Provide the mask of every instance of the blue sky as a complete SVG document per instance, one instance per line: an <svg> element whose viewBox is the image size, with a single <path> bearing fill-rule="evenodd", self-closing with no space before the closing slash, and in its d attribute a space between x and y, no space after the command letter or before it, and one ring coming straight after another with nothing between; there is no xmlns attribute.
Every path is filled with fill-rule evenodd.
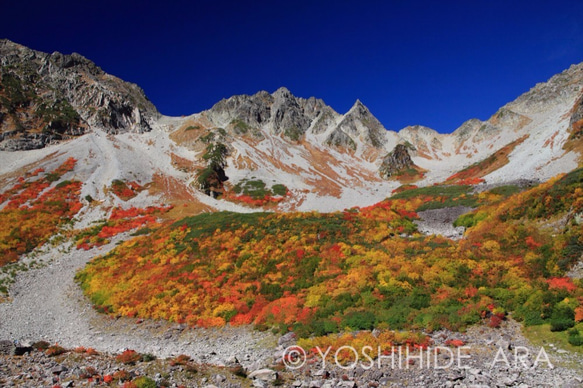
<svg viewBox="0 0 583 388"><path fill-rule="evenodd" d="M24 1L1 2L0 36L41 51L77 52L94 61L107 72L140 85L162 113L169 115L187 115L207 109L221 99L237 94L252 94L260 90L274 91L284 85L297 96L321 98L340 113L346 112L359 98L388 129L398 130L408 125L423 124L442 132L451 132L469 118L487 119L501 106L571 65L583 61L583 0L528 1L469 0L459 1L302 1L167 1L152 5L137 1Z"/></svg>

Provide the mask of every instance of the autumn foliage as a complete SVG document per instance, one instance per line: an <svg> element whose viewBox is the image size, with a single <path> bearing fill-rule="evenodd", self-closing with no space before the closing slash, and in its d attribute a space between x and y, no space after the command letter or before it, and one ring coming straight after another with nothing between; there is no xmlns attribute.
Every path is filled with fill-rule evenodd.
<svg viewBox="0 0 583 388"><path fill-rule="evenodd" d="M495 193L471 194L463 187L412 189L372 206L331 213L260 213L242 214L223 212L201 215L154 227L151 235L137 237L120 245L110 254L96 259L77 275L77 280L94 303L105 311L123 315L165 319L195 326L211 326L249 324L295 331L301 338L313 334L320 336L346 329L367 330L374 328L435 330L441 328L459 330L481 321L493 327L499 327L508 312L528 325L557 322L568 328L580 315L583 292L580 281L566 280L565 272L583 252L582 227L572 215L583 211L583 170L578 170L526 191L507 196ZM459 241L419 234L413 221L422 207L470 201L478 206L470 216L465 237ZM553 217L570 219L559 233L548 228L543 221Z"/></svg>
<svg viewBox="0 0 583 388"><path fill-rule="evenodd" d="M446 179L446 184L471 185L476 185L484 182L483 177L507 164L509 161L508 156L516 147L527 139L529 135L526 135L510 143L483 160L472 165L460 171Z"/></svg>
<svg viewBox="0 0 583 388"><path fill-rule="evenodd" d="M113 208L107 221L100 223L93 227L80 231L77 235L77 249L82 249L87 250L97 246L101 246L109 242L109 239L121 233L126 232L141 227L150 226L156 223L158 216L170 210L172 206L164 207L155 207L151 206L144 209L132 207L125 209L119 207Z"/></svg>
<svg viewBox="0 0 583 388"><path fill-rule="evenodd" d="M50 173L45 173L43 169L38 169L31 173L19 178L16 184L0 195L0 266L17 261L20 254L26 253L43 244L58 231L60 227L70 221L73 217L82 207L79 198L81 182L76 181L62 180L62 176L73 170L76 163L76 159L70 158Z"/></svg>
<svg viewBox="0 0 583 388"><path fill-rule="evenodd" d="M112 181L111 190L116 196L125 201L135 197L139 192L143 190L143 187L136 182L133 181L129 182L117 179Z"/></svg>

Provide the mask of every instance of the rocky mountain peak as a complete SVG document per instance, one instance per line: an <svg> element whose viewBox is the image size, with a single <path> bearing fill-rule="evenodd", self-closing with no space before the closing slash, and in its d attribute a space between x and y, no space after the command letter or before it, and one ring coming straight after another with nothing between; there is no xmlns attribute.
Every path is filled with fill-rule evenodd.
<svg viewBox="0 0 583 388"><path fill-rule="evenodd" d="M287 90L287 88L283 86L279 88L274 92L273 91L272 95L274 98L293 99L295 99L295 95L294 97L288 88Z"/></svg>
<svg viewBox="0 0 583 388"><path fill-rule="evenodd" d="M343 118L334 130L329 136L327 142L332 145L337 146L347 147L355 149L358 142L371 145L376 148L381 148L385 142L387 132L383 125L378 120L360 100L356 101L349 111L345 114Z"/></svg>
<svg viewBox="0 0 583 388"><path fill-rule="evenodd" d="M79 54L66 55L56 52L49 54L32 50L16 43L4 39L0 41L0 149L10 150L40 148L48 144L82 134L92 127L100 127L112 134L131 131L138 132L149 131L153 122L160 116L157 110L137 85L125 82L106 73L92 62Z"/></svg>
<svg viewBox="0 0 583 388"><path fill-rule="evenodd" d="M357 99L353 105L349 110L346 115L364 116L371 115L371 114L368 108L358 99Z"/></svg>

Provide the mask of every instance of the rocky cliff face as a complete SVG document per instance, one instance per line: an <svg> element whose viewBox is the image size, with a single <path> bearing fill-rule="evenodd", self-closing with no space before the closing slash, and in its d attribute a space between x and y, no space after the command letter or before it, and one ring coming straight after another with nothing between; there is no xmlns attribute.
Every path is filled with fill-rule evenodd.
<svg viewBox="0 0 583 388"><path fill-rule="evenodd" d="M242 123L246 127L263 130L270 134L281 135L286 138L295 141L299 140L307 134L321 135L325 134L324 144L331 146L356 150L358 143L381 149L387 141L387 131L365 106L359 101L344 115L339 114L321 100L312 97L308 99L296 97L287 89L282 87L272 94L262 91L253 95L241 95L222 100L204 113L211 122L217 126L225 128Z"/></svg>
<svg viewBox="0 0 583 388"><path fill-rule="evenodd" d="M41 148L51 143L83 134L91 127L101 127L111 134L130 131L141 132L151 130L151 124L160 116L156 109L137 85L125 82L104 72L91 61L78 54L64 55L57 52L50 54L35 51L7 40L0 40L0 150L15 150Z"/></svg>
<svg viewBox="0 0 583 388"><path fill-rule="evenodd" d="M326 121L326 117L332 118L338 115L321 100L313 98L305 99L293 96L289 90L283 87L271 94L263 90L253 95L240 95L221 100L205 113L209 120L219 127L227 128L231 125L237 127L237 124L257 130L262 129L271 134L282 135L292 140L298 140L305 134L312 124L317 122L321 117L320 128Z"/></svg>
<svg viewBox="0 0 583 388"><path fill-rule="evenodd" d="M380 148L385 144L387 132L383 126L372 114L358 99L351 109L347 113L333 131L328 138L327 143L332 145L339 146L348 147L356 149L356 139L361 143L370 145L376 148Z"/></svg>
<svg viewBox="0 0 583 388"><path fill-rule="evenodd" d="M408 151L407 146L402 144L398 144L392 151L383 158L381 166L379 170L380 174L382 178L387 179L396 174L410 168L414 166L414 164Z"/></svg>

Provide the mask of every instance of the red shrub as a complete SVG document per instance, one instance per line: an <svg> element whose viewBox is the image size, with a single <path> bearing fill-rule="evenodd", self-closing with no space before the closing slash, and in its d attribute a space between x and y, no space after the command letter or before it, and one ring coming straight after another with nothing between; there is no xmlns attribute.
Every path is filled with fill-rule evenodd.
<svg viewBox="0 0 583 388"><path fill-rule="evenodd" d="M455 347L460 347L465 345L465 342L461 340L457 339L449 339L451 340L447 340L445 343L446 346Z"/></svg>
<svg viewBox="0 0 583 388"><path fill-rule="evenodd" d="M127 350L126 350L122 353L116 356L116 361L120 363L131 365L132 365L141 360L142 356L137 352L133 350L129 349Z"/></svg>

